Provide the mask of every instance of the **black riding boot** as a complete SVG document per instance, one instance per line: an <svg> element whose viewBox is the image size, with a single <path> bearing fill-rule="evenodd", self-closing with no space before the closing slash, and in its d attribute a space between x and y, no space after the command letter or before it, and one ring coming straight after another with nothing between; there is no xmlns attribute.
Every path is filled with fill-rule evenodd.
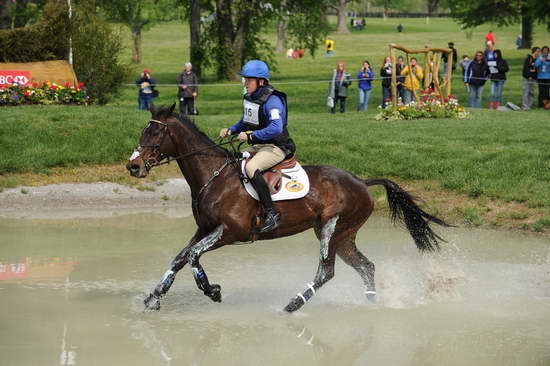
<svg viewBox="0 0 550 366"><path fill-rule="evenodd" d="M260 171L257 169L250 181L254 187L258 194L261 203L263 208L263 213L261 226L257 232L263 233L271 231L278 227L279 222L280 218L280 214L274 209L269 189Z"/></svg>

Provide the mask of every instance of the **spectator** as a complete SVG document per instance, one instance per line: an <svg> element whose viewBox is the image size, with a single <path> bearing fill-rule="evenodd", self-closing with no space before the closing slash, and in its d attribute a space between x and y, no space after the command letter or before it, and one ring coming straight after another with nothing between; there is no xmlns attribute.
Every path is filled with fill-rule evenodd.
<svg viewBox="0 0 550 366"><path fill-rule="evenodd" d="M365 29L366 25L366 19L363 17L361 20L361 30Z"/></svg>
<svg viewBox="0 0 550 366"><path fill-rule="evenodd" d="M523 69L523 88L522 109L529 110L532 106L535 95L535 86L537 82L537 70L535 64L537 58L541 52L539 47L533 47L530 54L528 54L524 62Z"/></svg>
<svg viewBox="0 0 550 366"><path fill-rule="evenodd" d="M286 53L287 58L292 58L294 51L294 49L293 48L289 48Z"/></svg>
<svg viewBox="0 0 550 366"><path fill-rule="evenodd" d="M461 60L460 63L459 63L462 69L462 73L463 79L465 74L468 64L473 60L470 60L468 55L463 55Z"/></svg>
<svg viewBox="0 0 550 366"><path fill-rule="evenodd" d="M368 103L372 87L371 83L374 78L374 74L371 68L369 61L365 60L363 63L361 70L357 74L359 94L359 104L357 110L360 111L368 111Z"/></svg>
<svg viewBox="0 0 550 366"><path fill-rule="evenodd" d="M489 71L489 78L491 81L491 87L489 99L489 109L498 109L502 100L503 85L504 85L506 78L506 74L509 70L509 66L502 56L501 49L494 50L494 61L488 61Z"/></svg>
<svg viewBox="0 0 550 366"><path fill-rule="evenodd" d="M452 51L453 58L452 63L452 67L451 76L452 78L452 73L455 71L457 62L457 51L454 47L454 43L449 41L448 45L448 49L449 47ZM443 52L442 59L444 62L443 67L444 65L444 70L443 77L444 81L447 77L448 63L448 54Z"/></svg>
<svg viewBox="0 0 550 366"><path fill-rule="evenodd" d="M396 72L397 89L398 97L401 98L401 102L403 102L404 98L405 89L404 85L405 81L405 77L401 75L402 71L405 66L404 62L404 58L401 56L397 57Z"/></svg>
<svg viewBox="0 0 550 366"><path fill-rule="evenodd" d="M326 55L330 57L333 56L335 43L330 37L327 37L327 38L325 41Z"/></svg>
<svg viewBox="0 0 550 366"><path fill-rule="evenodd" d="M153 98L153 94L155 90L156 82L152 77L150 69L144 69L139 78L135 83L139 90L138 97L138 105L140 110L148 110L152 103Z"/></svg>
<svg viewBox="0 0 550 366"><path fill-rule="evenodd" d="M486 44L485 53L485 57L486 61L490 61L493 60L494 45L491 41L487 41Z"/></svg>
<svg viewBox="0 0 550 366"><path fill-rule="evenodd" d="M537 79L539 88L538 105L540 108L544 108L545 101L550 100L550 64L549 47L544 45L541 50L541 55L537 58L535 62L535 66L537 70Z"/></svg>
<svg viewBox="0 0 550 366"><path fill-rule="evenodd" d="M419 93L421 85L420 86L421 81L424 77L423 72L421 67L417 65L417 59L413 57L410 60L410 69L408 65L403 68L401 75L406 76L405 83L405 87L406 89L404 93L404 104L409 104L413 100L414 92Z"/></svg>
<svg viewBox="0 0 550 366"><path fill-rule="evenodd" d="M469 92L468 101L468 107L475 108L481 108L481 104L484 85L487 79L488 73L488 67L483 51L477 51L474 59L467 66L464 77L464 82Z"/></svg>
<svg viewBox="0 0 550 366"><path fill-rule="evenodd" d="M400 33L403 32L404 27L403 26L400 22L397 27L397 31Z"/></svg>
<svg viewBox="0 0 550 366"><path fill-rule="evenodd" d="M518 35L517 40L516 38L516 43L517 49L521 49L523 46L523 42L522 35Z"/></svg>
<svg viewBox="0 0 550 366"><path fill-rule="evenodd" d="M486 42L491 42L493 46L496 44L496 40L492 30L490 30L485 37Z"/></svg>
<svg viewBox="0 0 550 366"><path fill-rule="evenodd" d="M183 115L187 114L191 115L196 114L195 100L197 96L198 88L198 80L196 76L192 71L192 64L189 62L185 63L183 72L178 76L176 81L178 86L179 112Z"/></svg>
<svg viewBox="0 0 550 366"><path fill-rule="evenodd" d="M332 79L329 85L329 98L333 98L332 99L331 113L335 113L336 109L336 105L339 100L340 103L340 112L343 113L345 112L345 105L348 91L346 90L352 83L351 79L351 75L345 71L345 66L344 61L339 61L337 68L333 72Z"/></svg>
<svg viewBox="0 0 550 366"><path fill-rule="evenodd" d="M391 84L392 68L391 59L388 55L387 57L385 57L380 71L382 91L382 103L381 107L386 108L388 102L390 102L392 97L391 90Z"/></svg>

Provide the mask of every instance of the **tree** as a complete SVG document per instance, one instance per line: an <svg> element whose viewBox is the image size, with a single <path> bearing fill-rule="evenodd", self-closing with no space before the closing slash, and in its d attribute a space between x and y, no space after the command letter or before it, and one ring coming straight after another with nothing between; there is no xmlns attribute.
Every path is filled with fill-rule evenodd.
<svg viewBox="0 0 550 366"><path fill-rule="evenodd" d="M347 25L347 7L348 3L352 2L354 0L337 0L336 5L331 4L331 8L333 8L337 13L337 25L336 32L341 33L349 33L349 31Z"/></svg>
<svg viewBox="0 0 550 366"><path fill-rule="evenodd" d="M202 0L213 5L212 9L204 11L209 15L204 14L201 31L201 48L204 56L203 61L205 65L214 66L218 79L224 79L237 80L241 78L238 74L245 61L255 58L260 58L266 61L273 67L274 63L273 49L271 44L262 38L262 34L267 31L270 22L278 21L280 14L287 13L291 14L286 27L288 38L293 46L308 49L313 56L327 30L321 15L326 13L327 0L296 0L292 1L274 0L268 3L260 0L218 0L214 3Z"/></svg>
<svg viewBox="0 0 550 366"><path fill-rule="evenodd" d="M550 2L547 0L456 0L449 2L452 17L456 19L466 28L474 27L489 22L494 22L501 26L506 25L515 24L521 21L522 25L522 30L523 48L531 48L533 32L533 22L536 21L547 24L548 29L550 29Z"/></svg>
<svg viewBox="0 0 550 366"><path fill-rule="evenodd" d="M97 0L97 4L105 11L110 20L121 23L130 28L133 42L132 53L132 62L137 63L141 63L141 57L142 31L146 30L162 19L158 7L158 0Z"/></svg>
<svg viewBox="0 0 550 366"><path fill-rule="evenodd" d="M440 0L427 0L427 8L428 16L430 17L434 16L433 15L437 10L439 6Z"/></svg>

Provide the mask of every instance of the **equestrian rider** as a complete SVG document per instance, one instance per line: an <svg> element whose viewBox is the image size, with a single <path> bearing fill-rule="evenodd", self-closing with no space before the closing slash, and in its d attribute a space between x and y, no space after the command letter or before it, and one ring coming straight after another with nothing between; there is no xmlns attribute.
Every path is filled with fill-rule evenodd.
<svg viewBox="0 0 550 366"><path fill-rule="evenodd" d="M247 142L252 145L245 150L255 154L246 165L246 173L250 181L257 192L263 209L262 223L259 232L264 233L277 228L281 216L274 208L269 189L261 173L295 154L296 147L287 130L287 105L286 94L277 90L269 84L270 74L266 63L259 60L252 60L245 64L240 74L245 80L246 93L243 98L243 115L239 121L229 128L223 128L220 132L220 137L225 137L232 134L238 134L238 139Z"/></svg>

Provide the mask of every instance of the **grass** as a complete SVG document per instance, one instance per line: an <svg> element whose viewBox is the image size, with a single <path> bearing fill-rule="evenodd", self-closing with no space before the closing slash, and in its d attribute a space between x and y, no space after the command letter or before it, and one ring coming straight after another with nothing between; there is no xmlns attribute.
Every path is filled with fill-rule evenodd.
<svg viewBox="0 0 550 366"><path fill-rule="evenodd" d="M346 114L330 115L324 105L328 80L337 60L344 59L350 72L358 69L365 58L371 61L377 74L389 42L395 42L410 47L443 46L453 40L460 54L472 54L482 46L484 34L491 28L496 32L497 42L511 66L504 92L505 99L518 104L521 97L521 66L527 50L515 50L516 28L497 28L489 25L475 29L470 41L450 19L431 19L427 26L424 19L368 19L367 30L344 35L333 34L336 44L336 57L326 58L320 48L316 58L308 56L296 61L277 55L277 70L273 74L273 84L289 94L289 129L298 146L299 159L306 163L335 165L365 177L383 176L395 179L422 192L422 196L444 215L453 215L474 225L505 222L539 231L548 229L550 220L550 153L547 148L550 134L548 113L543 111L505 112L474 110L468 120L425 120L394 122L381 122L373 120L381 95L379 81L375 82L368 113L356 113L356 85L352 86ZM0 108L0 188L71 181L88 182L104 180L135 185L123 168L150 114L136 109L136 88L131 85L124 89L120 97L108 106L69 107L65 106L28 106ZM143 35L144 62L135 69L150 67L157 82L172 85L188 54L188 27L182 24L166 23L155 27ZM215 136L219 128L231 125L240 118L242 86L228 82L217 85L209 73L199 92L197 124L210 136ZM174 86L161 86L158 104L169 104L177 100ZM154 170L153 180L180 174L172 167ZM545 33L543 27L536 27L534 43L541 45ZM453 86L453 93L464 99L465 91L459 80ZM400 21L405 27L405 32L399 35L394 29ZM274 42L274 31L267 38ZM129 51L123 56L129 60Z"/></svg>

